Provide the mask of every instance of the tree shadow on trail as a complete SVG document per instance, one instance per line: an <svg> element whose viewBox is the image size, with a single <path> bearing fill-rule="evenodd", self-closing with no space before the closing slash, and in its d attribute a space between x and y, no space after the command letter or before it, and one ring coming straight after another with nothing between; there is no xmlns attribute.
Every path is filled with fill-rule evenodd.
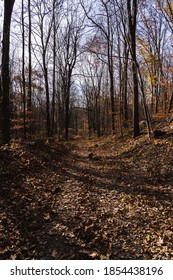
<svg viewBox="0 0 173 280"><path fill-rule="evenodd" d="M10 173L6 178L1 172L1 196L0 215L1 219L0 234L0 246L1 250L0 255L0 260L11 259L61 259L72 258L76 259L79 257L82 259L93 259L83 252L78 244L62 235L57 233L53 234L49 234L54 220L60 224L64 224L63 218L56 212L56 219L46 219L46 214L51 216L52 210L52 199L50 198L46 200L44 198L44 188L41 192L42 198L38 199L40 195L40 189L34 188L30 185L30 191L26 187L24 178L15 173L18 167L15 165L15 160L11 166Z"/></svg>
<svg viewBox="0 0 173 280"><path fill-rule="evenodd" d="M86 154L73 154L68 157L61 157L62 161L55 155L53 160L49 159L45 166L31 165L28 170L20 169L14 155L10 152L3 161L8 165L8 169L2 169L1 178L1 200L0 213L1 217L0 236L1 250L0 259L113 259L152 259L154 252L146 249L147 243L143 243L149 230L154 233L157 229L153 220L149 217L152 207L167 207L156 218L156 223L163 226L168 217L172 217L171 210L167 208L172 202L172 194L170 189L166 190L167 180L161 188L159 182L155 183L143 173L136 170L133 178L130 168L122 169L121 161L110 158L111 163L108 168L104 160L90 161ZM133 210L133 204L138 198L140 202L145 204L138 209L135 205ZM27 176L37 177L38 181L27 180ZM54 185L52 185L50 174L54 175L55 179ZM38 159L42 162L42 155L38 154ZM127 206L123 199L127 199L128 195ZM161 214L166 216L161 219ZM143 196L145 202L141 202ZM156 246L157 241L154 240ZM46 159L46 152L44 158Z"/></svg>
<svg viewBox="0 0 173 280"><path fill-rule="evenodd" d="M173 200L173 194L170 188L168 189L162 187L167 186L171 181L171 177L167 174L161 175L156 178L151 178L144 172L138 169L132 169L128 166L119 165L119 161L115 160L111 158L111 162L112 168L108 171L102 170L102 166L105 166L105 162L101 161L97 161L97 168L94 167L95 162L91 163L85 156L74 155L74 157L86 163L84 167L81 167L78 163L76 164L73 162L68 161L66 164L68 168L64 172L64 176L71 178L79 182L83 182L85 184L89 186L91 185L99 189L115 190L116 192L120 193L136 195L144 195L150 199L155 199L160 201L161 203L165 201L172 202ZM173 174L170 175L173 176Z"/></svg>

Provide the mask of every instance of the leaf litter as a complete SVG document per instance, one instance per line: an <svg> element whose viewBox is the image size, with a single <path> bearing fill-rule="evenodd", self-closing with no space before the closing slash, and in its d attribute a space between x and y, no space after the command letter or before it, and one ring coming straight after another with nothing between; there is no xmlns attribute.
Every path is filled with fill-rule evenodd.
<svg viewBox="0 0 173 280"><path fill-rule="evenodd" d="M144 135L136 139L120 141L109 138L94 139L89 140L75 139L71 149L63 144L54 142L50 144L46 142L22 143L0 148L0 181L1 189L0 212L0 259L173 259L173 162L172 139L158 143L148 140Z"/></svg>

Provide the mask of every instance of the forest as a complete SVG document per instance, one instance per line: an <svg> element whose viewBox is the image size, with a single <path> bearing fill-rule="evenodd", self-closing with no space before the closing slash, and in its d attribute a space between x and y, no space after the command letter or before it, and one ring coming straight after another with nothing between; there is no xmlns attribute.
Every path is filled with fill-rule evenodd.
<svg viewBox="0 0 173 280"><path fill-rule="evenodd" d="M99 259L103 260L114 259L173 259L173 79L173 0L66 0L5 0L0 2L0 188L0 259Z"/></svg>

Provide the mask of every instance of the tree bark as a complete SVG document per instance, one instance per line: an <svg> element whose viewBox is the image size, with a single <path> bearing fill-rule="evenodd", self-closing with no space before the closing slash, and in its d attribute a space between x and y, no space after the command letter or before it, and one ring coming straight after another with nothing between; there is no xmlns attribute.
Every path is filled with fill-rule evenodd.
<svg viewBox="0 0 173 280"><path fill-rule="evenodd" d="M2 52L2 143L5 144L9 142L10 140L10 110L9 106L10 102L9 97L10 79L9 66L9 60L10 40L10 30L12 13L15 0L4 0L4 18L3 31Z"/></svg>
<svg viewBox="0 0 173 280"><path fill-rule="evenodd" d="M132 65L133 85L133 136L135 137L139 136L140 132L139 125L139 104L138 100L139 96L138 83L138 76L137 71L138 73L137 67L136 48L136 27L137 7L137 0L127 0L127 7L128 17L130 41L129 39L130 50L132 59Z"/></svg>
<svg viewBox="0 0 173 280"><path fill-rule="evenodd" d="M31 34L32 30L31 21L31 2L32 1L28 0L28 12L29 28L28 47L29 62L28 67L28 90L27 107L27 111L29 123L29 131L31 134L31 117L32 103L31 99L32 93L32 64L31 47Z"/></svg>
<svg viewBox="0 0 173 280"><path fill-rule="evenodd" d="M52 84L53 82L52 100L52 121L51 134L54 135L55 129L55 93L56 89L55 85L56 81L56 27L55 12L55 8L56 0L54 0L53 5L53 79Z"/></svg>
<svg viewBox="0 0 173 280"><path fill-rule="evenodd" d="M24 0L22 0L22 79L23 95L23 131L24 139L26 136L26 88L25 71L25 29L24 22L25 24L24 19Z"/></svg>
<svg viewBox="0 0 173 280"><path fill-rule="evenodd" d="M170 112L172 108L173 104L173 93L172 91L171 97L169 103L169 107L168 112Z"/></svg>

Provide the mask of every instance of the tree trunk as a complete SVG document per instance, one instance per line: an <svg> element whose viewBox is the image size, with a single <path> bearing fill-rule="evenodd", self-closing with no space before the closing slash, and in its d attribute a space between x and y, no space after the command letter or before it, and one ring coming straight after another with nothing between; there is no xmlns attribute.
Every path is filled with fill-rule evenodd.
<svg viewBox="0 0 173 280"><path fill-rule="evenodd" d="M9 93L10 82L9 65L9 59L10 39L10 32L11 18L14 4L15 0L4 0L4 18L3 31L2 52L2 143L5 144L9 142L10 138L10 122Z"/></svg>
<svg viewBox="0 0 173 280"><path fill-rule="evenodd" d="M32 103L31 99L32 91L32 65L31 48L31 34L32 30L31 23L31 7L30 0L28 0L28 16L29 24L29 28L28 33L29 31L28 38L28 51L29 59L28 72L29 70L28 77L28 89L27 106L27 112L29 123L29 131L31 134L31 117Z"/></svg>
<svg viewBox="0 0 173 280"><path fill-rule="evenodd" d="M44 77L45 81L46 95L46 119L47 131L47 135L50 136L50 103L49 88L48 75L48 71L46 66L45 55L44 53L43 55L43 61Z"/></svg>
<svg viewBox="0 0 173 280"><path fill-rule="evenodd" d="M139 125L139 105L138 98L139 94L138 87L137 61L136 54L136 26L137 6L137 0L127 0L127 8L128 16L130 41L129 39L130 50L132 59L132 65L133 85L133 136L135 137L139 136L140 132Z"/></svg>
<svg viewBox="0 0 173 280"><path fill-rule="evenodd" d="M22 80L23 96L23 133L25 139L26 136L26 89L25 72L25 34L24 17L24 0L22 0Z"/></svg>
<svg viewBox="0 0 173 280"><path fill-rule="evenodd" d="M124 62L123 77L123 121L125 126L127 126L128 116L128 108L127 91L127 87L128 71L128 63L129 49L127 49L126 43L125 45L125 52L124 50L125 56Z"/></svg>
<svg viewBox="0 0 173 280"><path fill-rule="evenodd" d="M173 104L173 93L172 91L171 97L169 103L168 113L169 112L170 112L172 108Z"/></svg>
<svg viewBox="0 0 173 280"><path fill-rule="evenodd" d="M137 68L134 62L133 63L132 69L133 73L133 76L134 90L133 108L133 137L135 137L139 136L140 132L139 127L139 110L138 106L139 108L138 93L138 79L137 75L136 71L137 73Z"/></svg>
<svg viewBox="0 0 173 280"><path fill-rule="evenodd" d="M55 125L55 95L56 87L55 89L56 77L56 28L55 11L55 4L56 0L54 0L53 5L53 79L52 84L53 82L52 100L52 121L51 134L54 135Z"/></svg>
<svg viewBox="0 0 173 280"><path fill-rule="evenodd" d="M68 141L69 139L69 119L70 119L69 115L69 111L70 95L71 79L72 73L72 69L70 64L67 71L67 79L65 99L65 140Z"/></svg>

